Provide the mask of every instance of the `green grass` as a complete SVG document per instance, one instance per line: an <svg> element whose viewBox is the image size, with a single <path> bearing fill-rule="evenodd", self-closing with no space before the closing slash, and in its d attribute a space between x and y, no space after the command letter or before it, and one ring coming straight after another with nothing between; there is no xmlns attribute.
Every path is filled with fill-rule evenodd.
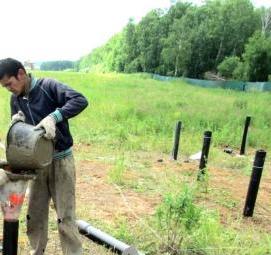
<svg viewBox="0 0 271 255"><path fill-rule="evenodd" d="M213 146L218 148L227 144L235 148L240 147L245 117L250 114L252 118L251 129L249 133L248 145L254 149L262 148L269 150L271 145L271 138L269 134L271 124L270 103L271 93L246 93L227 90L201 88L187 85L181 81L169 82L156 81L140 75L107 74L57 73L47 73L37 72L36 75L53 77L72 86L83 93L90 100L90 106L84 113L71 121L71 129L77 143L96 143L108 149L123 148L130 151L160 151L168 153L172 150L173 131L176 123L180 119L183 123L183 130L181 140L181 150L185 156L201 149L203 132L207 130L213 131ZM9 101L7 92L1 89L1 99L0 140L4 139L6 133L9 116Z"/></svg>

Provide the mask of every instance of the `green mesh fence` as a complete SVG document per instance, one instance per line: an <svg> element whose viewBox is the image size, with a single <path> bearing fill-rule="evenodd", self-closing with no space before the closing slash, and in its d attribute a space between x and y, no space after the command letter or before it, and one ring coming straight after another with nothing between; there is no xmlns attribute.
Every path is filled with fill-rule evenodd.
<svg viewBox="0 0 271 255"><path fill-rule="evenodd" d="M219 88L236 90L243 91L245 86L245 84L244 82L234 81L227 82L223 81L219 81L201 80L197 79L183 78L186 82L190 84L208 88Z"/></svg>
<svg viewBox="0 0 271 255"><path fill-rule="evenodd" d="M248 82L247 81L245 90L248 91L271 91L271 82Z"/></svg>
<svg viewBox="0 0 271 255"><path fill-rule="evenodd" d="M271 82L252 82L232 81L217 81L205 80L186 78L180 78L164 76L163 76L155 74L154 73L153 78L161 81L165 81L178 80L178 79L183 80L188 83L192 85L209 88L219 88L235 90L242 91L258 91L262 92L267 91L271 91Z"/></svg>

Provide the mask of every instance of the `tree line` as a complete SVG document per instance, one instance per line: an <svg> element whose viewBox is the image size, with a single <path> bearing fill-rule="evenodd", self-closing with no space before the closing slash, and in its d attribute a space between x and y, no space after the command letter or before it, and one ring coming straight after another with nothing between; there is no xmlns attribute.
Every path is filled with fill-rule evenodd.
<svg viewBox="0 0 271 255"><path fill-rule="evenodd" d="M204 78L207 71L228 79L235 79L249 81L267 81L271 70L271 8L255 8L249 0L212 0L199 7L188 2L178 1L172 1L171 7L167 10L158 9L152 10L137 23L132 18L120 33L116 34L102 46L95 49L86 56L82 57L77 63L80 70L112 71L129 73L140 72L145 72L177 77L182 76L194 78Z"/></svg>
<svg viewBox="0 0 271 255"><path fill-rule="evenodd" d="M48 61L44 62L40 65L40 69L46 71L50 70L55 71L60 71L70 69L74 69L76 65L76 63L72 61L67 60L63 60L63 61L58 60L56 61Z"/></svg>

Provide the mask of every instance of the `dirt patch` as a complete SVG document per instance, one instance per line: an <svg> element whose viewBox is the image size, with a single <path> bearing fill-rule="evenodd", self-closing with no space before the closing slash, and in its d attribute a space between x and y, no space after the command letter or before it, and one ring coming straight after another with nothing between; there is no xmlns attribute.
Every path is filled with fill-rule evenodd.
<svg viewBox="0 0 271 255"><path fill-rule="evenodd" d="M141 217L153 214L155 206L159 203L160 199L159 197L150 197L125 188L120 187L109 182L107 175L111 167L111 166L91 161L81 161L77 166L77 195L78 207L89 204L90 209L89 212L91 218L97 218L107 221L111 223L120 218L120 217L124 217L130 220L134 220L138 217Z"/></svg>
<svg viewBox="0 0 271 255"><path fill-rule="evenodd" d="M223 192L224 190L224 196L220 196L224 201L220 201L217 205L221 215L222 221L230 217L232 218L241 219L242 226L246 228L253 226L260 229L264 230L271 231L271 221L270 217L271 209L271 201L270 203L271 191L270 186L271 184L270 177L264 176L262 177L257 197L257 200L255 205L253 217L246 218L242 218L245 203L249 184L250 180L250 176L245 176L232 170L218 169L213 168L209 170L211 171L212 177L209 181L212 192L218 191ZM214 198L217 196L212 193L211 197ZM223 202L226 204L223 206Z"/></svg>
<svg viewBox="0 0 271 255"><path fill-rule="evenodd" d="M145 193L140 193L128 188L121 188L109 182L108 177L108 172L112 166L94 161L80 161L77 165L77 196L78 206L89 205L88 210L90 217L102 220L111 224L118 221L119 217L125 217L131 224L140 218L153 214L157 205L162 201L161 194L152 195ZM265 231L271 231L271 219L269 219L271 204L271 179L269 174L262 177L254 212L254 217L243 220L243 209L245 202L250 177L233 170L228 169L209 168L208 192L198 198L197 202L207 208L217 210L221 217L221 223L228 224L229 220L238 220L239 225L236 228L245 228L253 226ZM189 177L194 182L198 171L198 162L190 162L186 163L169 160L158 161L152 158L148 166L150 172L159 174L167 169L175 172L180 179L185 175ZM126 177L128 180L134 179L134 181L144 177L140 173L132 171L128 171ZM158 175L154 178L162 178Z"/></svg>

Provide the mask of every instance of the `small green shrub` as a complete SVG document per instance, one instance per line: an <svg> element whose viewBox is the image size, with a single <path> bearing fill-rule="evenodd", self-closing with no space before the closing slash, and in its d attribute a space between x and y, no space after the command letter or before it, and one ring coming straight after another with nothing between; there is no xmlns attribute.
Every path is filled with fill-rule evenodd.
<svg viewBox="0 0 271 255"><path fill-rule="evenodd" d="M165 253L177 255L182 254L180 250L182 246L182 244L188 233L192 233L197 226L201 216L201 211L193 202L193 193L191 189L185 185L181 193L175 194L169 194L165 196L164 200L160 206L157 210L156 215L158 226L159 231L163 237L163 241L160 245L160 252Z"/></svg>
<svg viewBox="0 0 271 255"><path fill-rule="evenodd" d="M126 170L124 159L124 157L120 157L122 158L117 159L115 164L113 168L110 170L108 175L110 182L116 183L117 184L122 185L124 182L123 177L124 179L124 174Z"/></svg>
<svg viewBox="0 0 271 255"><path fill-rule="evenodd" d="M218 66L218 70L221 75L228 79L234 78L233 77L233 73L234 71L237 67L240 61L239 57L233 56L229 57L226 57Z"/></svg>

